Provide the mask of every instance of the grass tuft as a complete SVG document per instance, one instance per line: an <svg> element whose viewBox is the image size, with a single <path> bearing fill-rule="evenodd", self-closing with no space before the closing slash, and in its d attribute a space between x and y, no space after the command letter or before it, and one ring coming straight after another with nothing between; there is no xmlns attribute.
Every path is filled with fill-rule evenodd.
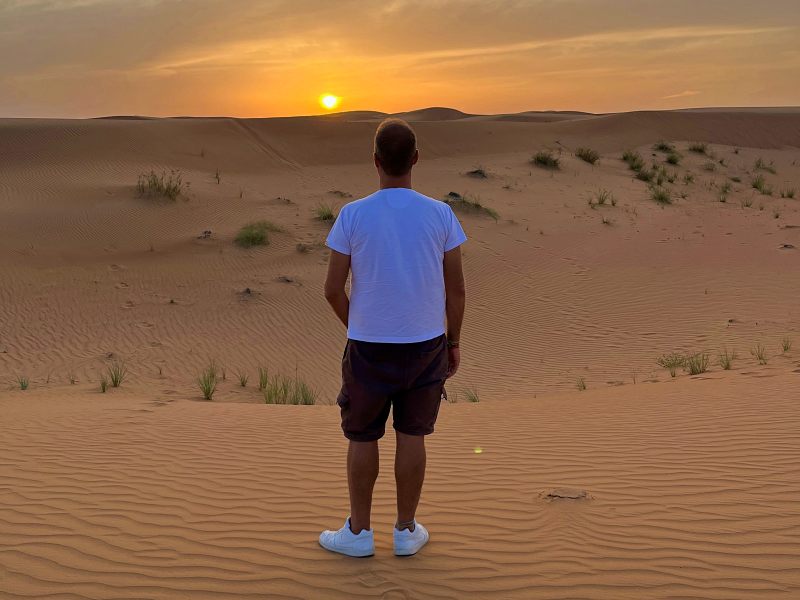
<svg viewBox="0 0 800 600"><path fill-rule="evenodd" d="M790 189L781 190L780 194L781 198L794 199L795 197L795 189L793 188L788 188Z"/></svg>
<svg viewBox="0 0 800 600"><path fill-rule="evenodd" d="M269 232L283 232L283 228L269 221L259 220L248 224L242 227L234 239L235 243L241 247L246 248L250 248L256 246L269 244Z"/></svg>
<svg viewBox="0 0 800 600"><path fill-rule="evenodd" d="M719 365L725 370L730 370L732 366L733 362L737 357L736 351L729 351L726 347L719 355Z"/></svg>
<svg viewBox="0 0 800 600"><path fill-rule="evenodd" d="M499 217L499 213L494 209L482 204L479 197L471 197L468 195L463 195L451 192L445 197L444 202L450 206L455 211L471 214L484 214L498 221Z"/></svg>
<svg viewBox="0 0 800 600"><path fill-rule="evenodd" d="M258 367L258 388L261 392L265 390L269 382L269 376L267 368L263 367Z"/></svg>
<svg viewBox="0 0 800 600"><path fill-rule="evenodd" d="M28 376L21 375L16 377L16 381L18 386L20 390L28 390L30 382Z"/></svg>
<svg viewBox="0 0 800 600"><path fill-rule="evenodd" d="M325 203L319 203L315 209L315 218L320 221L324 222L328 222L332 223L336 219L336 215L332 207Z"/></svg>
<svg viewBox="0 0 800 600"><path fill-rule="evenodd" d="M242 372L238 374L238 379L239 383L242 388L246 387L249 379L249 377L247 374Z"/></svg>
<svg viewBox="0 0 800 600"><path fill-rule="evenodd" d="M587 389L587 385L585 380L583 377L579 377L576 381L576 388L580 391L584 391Z"/></svg>
<svg viewBox="0 0 800 600"><path fill-rule="evenodd" d="M104 375L102 375L100 381L100 389L101 393L106 393L109 383L108 378Z"/></svg>
<svg viewBox="0 0 800 600"><path fill-rule="evenodd" d="M127 374L127 368L124 362L120 361L114 361L107 368L108 378L112 387L117 388L121 386Z"/></svg>
<svg viewBox="0 0 800 600"><path fill-rule="evenodd" d="M767 361L766 348L760 343L759 343L751 350L751 354L757 359L758 363L762 365L766 365Z"/></svg>
<svg viewBox="0 0 800 600"><path fill-rule="evenodd" d="M218 374L216 366L212 361L200 374L197 379L197 384L205 400L212 400L214 394L216 390L218 379Z"/></svg>
<svg viewBox="0 0 800 600"><path fill-rule="evenodd" d="M751 179L751 186L758 191L763 195L771 196L773 192L773 188L767 183L763 175L759 174Z"/></svg>
<svg viewBox="0 0 800 600"><path fill-rule="evenodd" d="M768 172L772 174L776 174L776 169L774 168L774 164L771 160L768 164L760 157L755 161L754 168L756 170L762 170Z"/></svg>
<svg viewBox="0 0 800 600"><path fill-rule="evenodd" d="M690 375L696 375L704 373L708 370L709 362L709 355L706 353L696 353L692 355L688 355L685 359L685 367L688 371Z"/></svg>
<svg viewBox="0 0 800 600"><path fill-rule="evenodd" d="M781 343L782 351L785 353L790 351L793 345L793 340L787 336L783 338Z"/></svg>
<svg viewBox="0 0 800 600"><path fill-rule="evenodd" d="M661 356L656 361L659 366L668 370L672 378L676 377L678 368L683 368L686 362L686 358L684 355L677 353L669 353Z"/></svg>
<svg viewBox="0 0 800 600"><path fill-rule="evenodd" d="M638 152L629 150L623 153L622 160L628 165L630 169L636 172L640 171L644 168L645 164L643 159Z"/></svg>
<svg viewBox="0 0 800 600"><path fill-rule="evenodd" d="M707 155L708 153L708 148L706 143L695 142L690 144L688 148L690 152L693 152L698 154Z"/></svg>
<svg viewBox="0 0 800 600"><path fill-rule="evenodd" d="M681 159L682 158L680 154L676 152L670 152L667 156L666 158L666 162L672 165L677 165L680 163Z"/></svg>
<svg viewBox="0 0 800 600"><path fill-rule="evenodd" d="M554 155L552 151L548 150L541 150L535 154L531 160L531 162L535 165L543 168L556 170L560 168L560 159Z"/></svg>
<svg viewBox="0 0 800 600"><path fill-rule="evenodd" d="M675 148L674 144L668 142L663 140L661 140L655 144L654 143L653 150L659 151L667 153L671 153L675 151Z"/></svg>
<svg viewBox="0 0 800 600"><path fill-rule="evenodd" d="M659 186L650 186L650 195L652 200L661 205L667 205L672 204L672 198L669 190L663 187Z"/></svg>
<svg viewBox="0 0 800 600"><path fill-rule="evenodd" d="M480 400L477 387L471 387L464 390L465 397L467 402L474 403L478 403Z"/></svg>
<svg viewBox="0 0 800 600"><path fill-rule="evenodd" d="M165 197L171 200L176 200L183 190L184 186L181 173L175 170L171 170L168 174L165 170L158 174L152 170L147 173L143 173L139 175L136 187L139 197Z"/></svg>
<svg viewBox="0 0 800 600"><path fill-rule="evenodd" d="M265 403L270 404L311 405L316 404L317 394L307 383L295 377L294 379L283 376L274 375L268 378L265 386L262 391Z"/></svg>
<svg viewBox="0 0 800 600"><path fill-rule="evenodd" d="M598 152L590 148L581 147L576 150L575 155L582 160L588 163L593 165L599 160L600 156Z"/></svg>

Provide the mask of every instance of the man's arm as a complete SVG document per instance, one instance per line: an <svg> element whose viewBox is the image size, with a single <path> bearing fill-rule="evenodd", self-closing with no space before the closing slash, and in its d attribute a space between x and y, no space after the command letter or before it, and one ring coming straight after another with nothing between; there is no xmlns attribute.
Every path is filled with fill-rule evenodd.
<svg viewBox="0 0 800 600"><path fill-rule="evenodd" d="M460 245L451 250L444 253L443 269L446 297L447 339L450 344L459 344L465 306L465 284L463 274ZM449 365L447 377L452 377L456 372L460 363L460 348L456 345L448 348L449 354Z"/></svg>
<svg viewBox="0 0 800 600"><path fill-rule="evenodd" d="M325 297L333 309L337 316L346 327L348 326L349 306L349 299L345 291L345 287L350 268L351 256L346 254L331 250L326 281L324 289Z"/></svg>

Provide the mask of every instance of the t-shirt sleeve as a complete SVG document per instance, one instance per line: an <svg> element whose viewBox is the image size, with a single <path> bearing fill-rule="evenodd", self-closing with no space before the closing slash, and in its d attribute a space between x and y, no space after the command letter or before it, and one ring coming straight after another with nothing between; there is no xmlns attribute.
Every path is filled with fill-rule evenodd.
<svg viewBox="0 0 800 600"><path fill-rule="evenodd" d="M447 228L444 250L446 252L455 248L467 241L467 237L458 219L455 215L452 209L448 205L447 210L446 226Z"/></svg>
<svg viewBox="0 0 800 600"><path fill-rule="evenodd" d="M348 211L342 209L337 217L331 230L326 240L326 245L333 250L342 254L350 255L351 251L350 226L348 216Z"/></svg>

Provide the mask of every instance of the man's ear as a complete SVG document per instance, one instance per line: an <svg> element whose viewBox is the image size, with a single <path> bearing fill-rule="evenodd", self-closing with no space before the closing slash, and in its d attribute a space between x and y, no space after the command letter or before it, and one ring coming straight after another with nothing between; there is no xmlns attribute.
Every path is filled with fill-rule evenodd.
<svg viewBox="0 0 800 600"><path fill-rule="evenodd" d="M415 152L411 162L412 166L416 165L419 159L419 151L418 148Z"/></svg>

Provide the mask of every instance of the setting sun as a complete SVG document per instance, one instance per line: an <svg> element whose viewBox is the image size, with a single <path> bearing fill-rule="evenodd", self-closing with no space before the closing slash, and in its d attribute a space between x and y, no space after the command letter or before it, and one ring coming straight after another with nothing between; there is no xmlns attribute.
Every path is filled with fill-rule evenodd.
<svg viewBox="0 0 800 600"><path fill-rule="evenodd" d="M333 110L338 106L340 102L340 98L334 95L329 94L325 94L320 97L320 104L328 110Z"/></svg>

